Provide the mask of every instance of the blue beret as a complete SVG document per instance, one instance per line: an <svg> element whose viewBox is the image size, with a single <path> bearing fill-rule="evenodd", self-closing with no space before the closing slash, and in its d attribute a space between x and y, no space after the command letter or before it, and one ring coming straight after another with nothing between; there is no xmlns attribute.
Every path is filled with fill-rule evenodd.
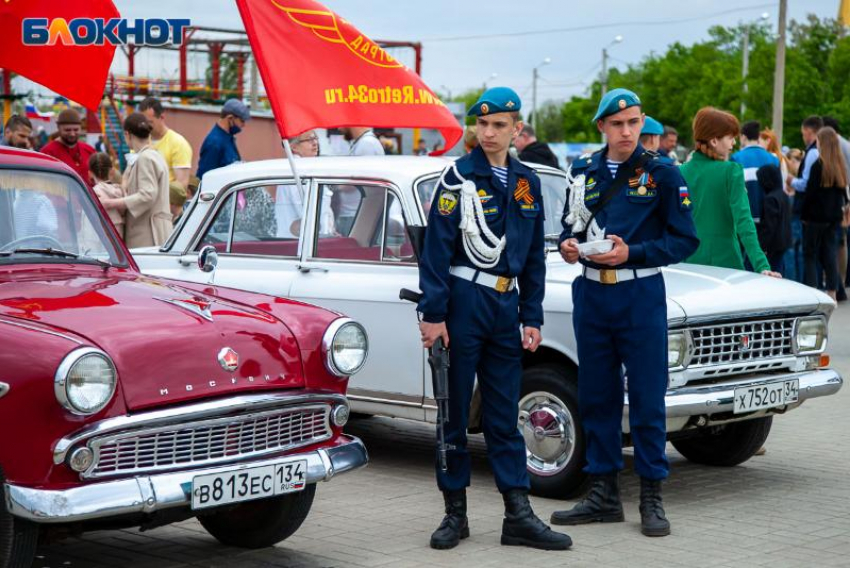
<svg viewBox="0 0 850 568"><path fill-rule="evenodd" d="M521 100L515 91L506 87L496 87L486 90L479 99L469 110L467 116L481 116L503 112L512 112L521 110Z"/></svg>
<svg viewBox="0 0 850 568"><path fill-rule="evenodd" d="M646 116L644 126L641 131L640 135L663 135L664 130L663 126L660 122L649 116Z"/></svg>
<svg viewBox="0 0 850 568"><path fill-rule="evenodd" d="M606 93L601 100L596 114L592 121L595 122L608 116L619 112L633 106L641 106L640 98L634 92L621 88L617 88Z"/></svg>

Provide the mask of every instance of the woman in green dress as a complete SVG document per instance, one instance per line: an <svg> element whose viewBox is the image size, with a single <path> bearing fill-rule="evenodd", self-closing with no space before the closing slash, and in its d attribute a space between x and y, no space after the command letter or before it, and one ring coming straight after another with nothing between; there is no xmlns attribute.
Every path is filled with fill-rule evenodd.
<svg viewBox="0 0 850 568"><path fill-rule="evenodd" d="M744 264L741 251L742 245L755 271L771 276L781 277L780 273L772 272L767 258L760 248L745 185L743 170L740 164L728 160L740 131L739 121L732 114L710 107L705 107L698 112L694 119L693 128L696 149L690 161L679 168L688 186L689 197L692 202L693 217L700 241L699 249L686 261L691 263L744 270Z"/></svg>

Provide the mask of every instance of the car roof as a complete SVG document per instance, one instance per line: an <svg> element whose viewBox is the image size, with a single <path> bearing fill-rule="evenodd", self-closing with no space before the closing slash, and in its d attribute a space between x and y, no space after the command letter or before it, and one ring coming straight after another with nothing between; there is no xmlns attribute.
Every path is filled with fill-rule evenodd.
<svg viewBox="0 0 850 568"><path fill-rule="evenodd" d="M324 156L313 158L296 158L296 167L301 177L334 177L380 179L403 183L410 183L423 176L440 172L447 166L455 161L455 157L406 156L391 155L387 156ZM233 183L257 178L272 177L292 178L292 171L288 159L275 159L237 163L210 171L205 174L202 181L202 189L215 192ZM534 163L525 163L536 171L563 175L564 171Z"/></svg>
<svg viewBox="0 0 850 568"><path fill-rule="evenodd" d="M323 156L314 158L296 158L296 167L299 175L305 177L346 177L412 181L424 175L442 171L447 165L453 162L453 158L419 156ZM208 191L217 191L223 187L238 181L261 177L292 177L292 170L288 159L274 159L233 164L207 172L202 179L202 189Z"/></svg>
<svg viewBox="0 0 850 568"><path fill-rule="evenodd" d="M71 168L59 160L53 157L39 152L6 146L0 146L0 167L17 167L60 170L66 173L76 174Z"/></svg>

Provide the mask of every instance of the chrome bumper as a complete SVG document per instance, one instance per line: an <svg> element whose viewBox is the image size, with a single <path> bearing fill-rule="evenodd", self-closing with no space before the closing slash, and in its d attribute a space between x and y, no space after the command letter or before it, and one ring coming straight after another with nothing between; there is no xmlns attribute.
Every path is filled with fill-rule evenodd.
<svg viewBox="0 0 850 568"><path fill-rule="evenodd" d="M681 387L667 392L665 399L667 418L677 418L704 415L709 415L733 411L734 389L742 387L753 387L790 379L799 379L799 392L798 401L789 406L795 407L808 399L835 394L842 386L843 380L838 372L832 369L820 369L811 371L796 373L780 374L754 379L732 380L719 384L710 384Z"/></svg>
<svg viewBox="0 0 850 568"><path fill-rule="evenodd" d="M112 517L137 513L150 513L172 507L188 507L191 501L190 490L192 479L196 476L260 466L272 465L281 461L283 456L265 460L184 471L151 475L91 484L66 490L45 490L6 484L7 508L14 516L40 523L64 523ZM345 444L310 452L287 454L285 459L298 458L307 459L307 484L330 480L334 476L363 467L368 463L368 454L362 442L357 437L345 436Z"/></svg>

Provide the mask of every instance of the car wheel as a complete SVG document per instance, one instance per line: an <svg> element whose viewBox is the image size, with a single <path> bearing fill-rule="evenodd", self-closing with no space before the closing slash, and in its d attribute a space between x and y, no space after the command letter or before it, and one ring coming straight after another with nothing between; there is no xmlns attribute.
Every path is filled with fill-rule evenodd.
<svg viewBox="0 0 850 568"><path fill-rule="evenodd" d="M269 547L288 538L300 527L310 511L316 490L316 484L310 484L302 491L232 506L198 517L199 523L215 538L224 545L255 549Z"/></svg>
<svg viewBox="0 0 850 568"><path fill-rule="evenodd" d="M532 494L552 498L566 498L574 496L583 490L587 476L583 470L585 463L585 438L579 419L576 374L574 370L558 365L545 364L528 368L524 371L519 410L519 428L526 442L527 469L529 474Z"/></svg>
<svg viewBox="0 0 850 568"><path fill-rule="evenodd" d="M30 568L33 562L37 546L39 529L37 524L16 518L6 510L5 487L5 478L0 468L0 568Z"/></svg>
<svg viewBox="0 0 850 568"><path fill-rule="evenodd" d="M711 428L704 432L692 437L671 441L674 448L690 461L704 465L728 467L739 465L752 457L764 444L769 434L772 423L772 416L768 416Z"/></svg>

